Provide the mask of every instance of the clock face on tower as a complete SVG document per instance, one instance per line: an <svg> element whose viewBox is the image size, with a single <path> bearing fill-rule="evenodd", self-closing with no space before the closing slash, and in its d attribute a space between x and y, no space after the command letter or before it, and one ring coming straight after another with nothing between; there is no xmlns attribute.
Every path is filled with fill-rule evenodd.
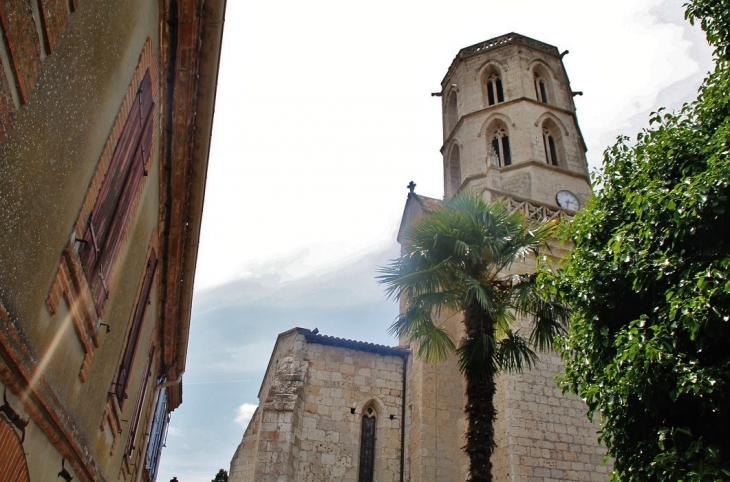
<svg viewBox="0 0 730 482"><path fill-rule="evenodd" d="M558 205L562 208L571 210L576 211L580 208L580 204L579 200L575 194L570 191L566 190L560 190L556 195L556 200Z"/></svg>

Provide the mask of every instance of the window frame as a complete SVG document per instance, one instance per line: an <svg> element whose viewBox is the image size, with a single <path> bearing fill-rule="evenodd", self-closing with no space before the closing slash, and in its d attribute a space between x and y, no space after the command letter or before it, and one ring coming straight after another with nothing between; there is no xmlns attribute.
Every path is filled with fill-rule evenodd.
<svg viewBox="0 0 730 482"><path fill-rule="evenodd" d="M103 316L103 310L110 293L110 282L115 273L122 245L135 214L137 202L144 178L148 173L148 166L151 155L153 140L155 104L153 96L152 76L148 67L140 82L133 104L128 114L116 145L93 207L90 211L79 251L82 267L99 316Z"/></svg>
<svg viewBox="0 0 730 482"><path fill-rule="evenodd" d="M487 99L488 106L492 106L504 102L504 93L502 80L500 74L494 73L487 77L486 81L486 85Z"/></svg>
<svg viewBox="0 0 730 482"><path fill-rule="evenodd" d="M500 168L512 165L512 161L511 150L509 142L509 135L507 129L499 125L493 132L491 142L491 147L497 158L498 164Z"/></svg>
<svg viewBox="0 0 730 482"><path fill-rule="evenodd" d="M128 397L127 391L141 333L148 307L151 301L157 264L157 258L155 248L151 249L141 287L135 307L126 342L117 372L116 381L114 385L114 392L120 407L123 407L125 401Z"/></svg>
<svg viewBox="0 0 730 482"><path fill-rule="evenodd" d="M162 388L159 393L156 405L152 424L150 430L150 434L145 456L145 466L150 480L155 480L159 466L161 451L165 443L167 432L169 426L170 416L167 410L167 390ZM158 384L164 382L164 376L157 380Z"/></svg>
<svg viewBox="0 0 730 482"><path fill-rule="evenodd" d="M377 427L378 413L374 406L370 404L363 409L361 420L360 451L358 473L358 482L373 482L375 471L375 456L377 435Z"/></svg>

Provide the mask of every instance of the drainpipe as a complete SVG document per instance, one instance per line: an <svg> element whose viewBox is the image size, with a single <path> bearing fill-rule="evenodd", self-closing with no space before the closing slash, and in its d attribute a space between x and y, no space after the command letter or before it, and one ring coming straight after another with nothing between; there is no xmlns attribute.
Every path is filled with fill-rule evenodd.
<svg viewBox="0 0 730 482"><path fill-rule="evenodd" d="M404 462L405 440L405 433L406 425L405 427L406 415L406 386L407 388L406 377L407 364L408 356L403 356L402 383L402 396L401 419L401 436L400 465L400 482L404 482Z"/></svg>

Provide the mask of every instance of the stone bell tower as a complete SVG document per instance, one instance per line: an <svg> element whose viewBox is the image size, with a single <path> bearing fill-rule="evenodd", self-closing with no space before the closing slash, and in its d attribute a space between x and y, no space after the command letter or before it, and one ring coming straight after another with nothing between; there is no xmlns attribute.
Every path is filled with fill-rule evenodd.
<svg viewBox="0 0 730 482"><path fill-rule="evenodd" d="M480 193L488 200L502 199L534 220L549 219L569 216L582 207L591 194L584 142L577 121L573 96L560 51L555 47L514 33L510 33L460 50L442 81L444 194L447 199L459 191L469 189ZM572 395L563 395L554 378L562 369L561 359L554 353L541 353L538 366L521 374L501 374L497 381L495 437L498 448L492 457L494 481L606 481L608 469L603 463L604 448L597 443L597 425L588 422L584 403ZM468 472L468 460L461 448L465 445L464 382L454 358L440 364L428 364L412 356L408 369L409 410L406 427L408 480L463 482ZM401 229L430 205L439 202L411 193ZM458 342L462 335L461 315L444 314L442 321ZM535 259L525 259L511 268L514 273L534 272ZM566 247L554 243L551 253L558 258L566 252Z"/></svg>
<svg viewBox="0 0 730 482"><path fill-rule="evenodd" d="M577 210L591 194L585 154L585 145L578 125L569 81L558 48L512 33L460 50L442 81L444 185L445 196L449 197L462 189L472 189L492 197L510 196L519 200L530 200L542 206ZM559 191L570 192L555 198Z"/></svg>

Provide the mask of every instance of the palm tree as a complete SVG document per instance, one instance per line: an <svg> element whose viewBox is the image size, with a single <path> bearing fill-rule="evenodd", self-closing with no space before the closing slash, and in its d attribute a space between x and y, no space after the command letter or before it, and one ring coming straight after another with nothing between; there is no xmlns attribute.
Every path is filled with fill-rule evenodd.
<svg viewBox="0 0 730 482"><path fill-rule="evenodd" d="M530 223L521 212L511 211L502 203L488 203L476 193L466 191L444 202L439 209L424 214L407 229L402 255L380 270L379 281L386 285L388 296L405 301L405 310L391 326L390 332L417 345L416 356L427 361L441 361L454 352L466 381L467 400L465 410L468 423L465 450L470 459L470 481L491 481L491 456L495 447L494 435L496 376L500 371L519 372L536 364L536 350L551 350L554 337L563 331L569 311L558 303L539 296L535 274L506 274L515 261L538 251L554 231L555 222ZM463 312L464 335L457 345L443 323L442 314ZM519 317L532 320L531 333L525 338L514 326Z"/></svg>

